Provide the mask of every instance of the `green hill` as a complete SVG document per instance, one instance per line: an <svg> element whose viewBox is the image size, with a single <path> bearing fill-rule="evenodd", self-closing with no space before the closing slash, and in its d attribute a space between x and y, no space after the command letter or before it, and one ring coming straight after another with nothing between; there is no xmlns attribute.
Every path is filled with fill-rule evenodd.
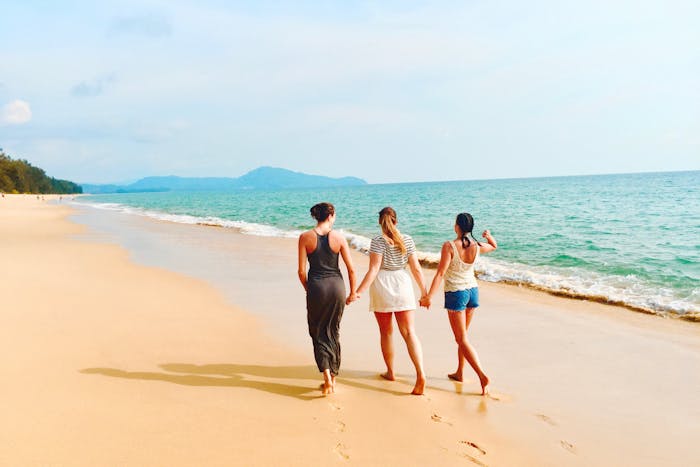
<svg viewBox="0 0 700 467"><path fill-rule="evenodd" d="M32 193L55 194L67 194L82 193L82 188L78 185L70 181L62 180L47 176L45 172L41 169L32 165L27 161L21 159L15 160L11 158L0 149L0 192L11 193Z"/></svg>

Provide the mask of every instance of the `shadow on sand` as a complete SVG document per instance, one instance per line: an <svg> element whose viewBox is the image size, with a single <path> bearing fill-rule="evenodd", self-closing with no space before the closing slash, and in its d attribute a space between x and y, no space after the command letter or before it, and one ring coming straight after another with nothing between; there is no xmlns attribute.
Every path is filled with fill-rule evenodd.
<svg viewBox="0 0 700 467"><path fill-rule="evenodd" d="M181 363L169 363L158 365L164 372L130 371L113 368L89 368L79 371L85 374L97 374L110 377L139 380L159 381L188 386L210 386L251 388L277 395L291 397L301 400L312 400L323 396L319 394L319 373L315 366L276 366L229 364L212 364L200 365ZM349 370L342 370L343 377L338 377L338 383L360 389L382 392L402 396L405 393L375 386L357 381L359 379L369 379L372 373ZM306 380L314 380L299 385L270 381L264 381L259 378Z"/></svg>

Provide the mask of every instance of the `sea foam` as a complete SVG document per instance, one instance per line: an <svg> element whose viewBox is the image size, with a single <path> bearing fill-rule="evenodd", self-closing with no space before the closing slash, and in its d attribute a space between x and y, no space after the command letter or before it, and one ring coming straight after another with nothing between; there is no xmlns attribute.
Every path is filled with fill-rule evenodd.
<svg viewBox="0 0 700 467"><path fill-rule="evenodd" d="M481 257L475 268L479 279L490 282L501 282L524 286L567 297L613 304L627 307L638 311L665 316L683 315L694 316L699 312L700 291L695 290L686 298L675 297L672 288L656 288L652 289L633 275L623 276L609 276L575 267L533 266L508 262L493 258ZM213 216L196 216L185 214L176 214L130 206L118 203L95 203L77 199L74 203L95 208L142 216L158 220L184 224L230 228L242 234L270 237L296 238L303 231L295 229L283 229L269 225L238 220L231 220ZM359 234L340 229L351 247L365 254L369 254L370 238ZM417 256L422 265L429 268L436 268L440 258L439 253L428 251L418 251Z"/></svg>

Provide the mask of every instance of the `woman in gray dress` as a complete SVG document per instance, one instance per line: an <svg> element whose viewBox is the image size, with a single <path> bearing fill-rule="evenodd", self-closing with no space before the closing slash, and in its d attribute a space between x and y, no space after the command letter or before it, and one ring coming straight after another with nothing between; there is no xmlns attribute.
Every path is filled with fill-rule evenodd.
<svg viewBox="0 0 700 467"><path fill-rule="evenodd" d="M355 294L355 275L347 241L344 236L332 229L336 217L334 206L329 203L318 203L309 210L317 222L316 227L299 235L298 247L298 272L299 278L306 291L308 329L313 343L316 364L324 379L322 390L323 395L335 393L335 380L339 370L341 355L339 339L339 328L346 300ZM346 299L344 280L339 268L339 255L343 258L347 271L351 291ZM307 275L307 261L309 266Z"/></svg>

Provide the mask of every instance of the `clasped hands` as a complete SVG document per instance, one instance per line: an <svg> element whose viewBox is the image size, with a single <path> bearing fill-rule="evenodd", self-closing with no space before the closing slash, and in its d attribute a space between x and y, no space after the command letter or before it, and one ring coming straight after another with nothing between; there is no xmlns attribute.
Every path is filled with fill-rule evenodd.
<svg viewBox="0 0 700 467"><path fill-rule="evenodd" d="M419 305L426 308L427 309L429 309L431 305L431 297L426 294L425 294L420 298L419 303Z"/></svg>
<svg viewBox="0 0 700 467"><path fill-rule="evenodd" d="M348 295L348 296L345 303L348 305L353 302L359 299L360 299L360 294L356 293L357 292L353 292Z"/></svg>

